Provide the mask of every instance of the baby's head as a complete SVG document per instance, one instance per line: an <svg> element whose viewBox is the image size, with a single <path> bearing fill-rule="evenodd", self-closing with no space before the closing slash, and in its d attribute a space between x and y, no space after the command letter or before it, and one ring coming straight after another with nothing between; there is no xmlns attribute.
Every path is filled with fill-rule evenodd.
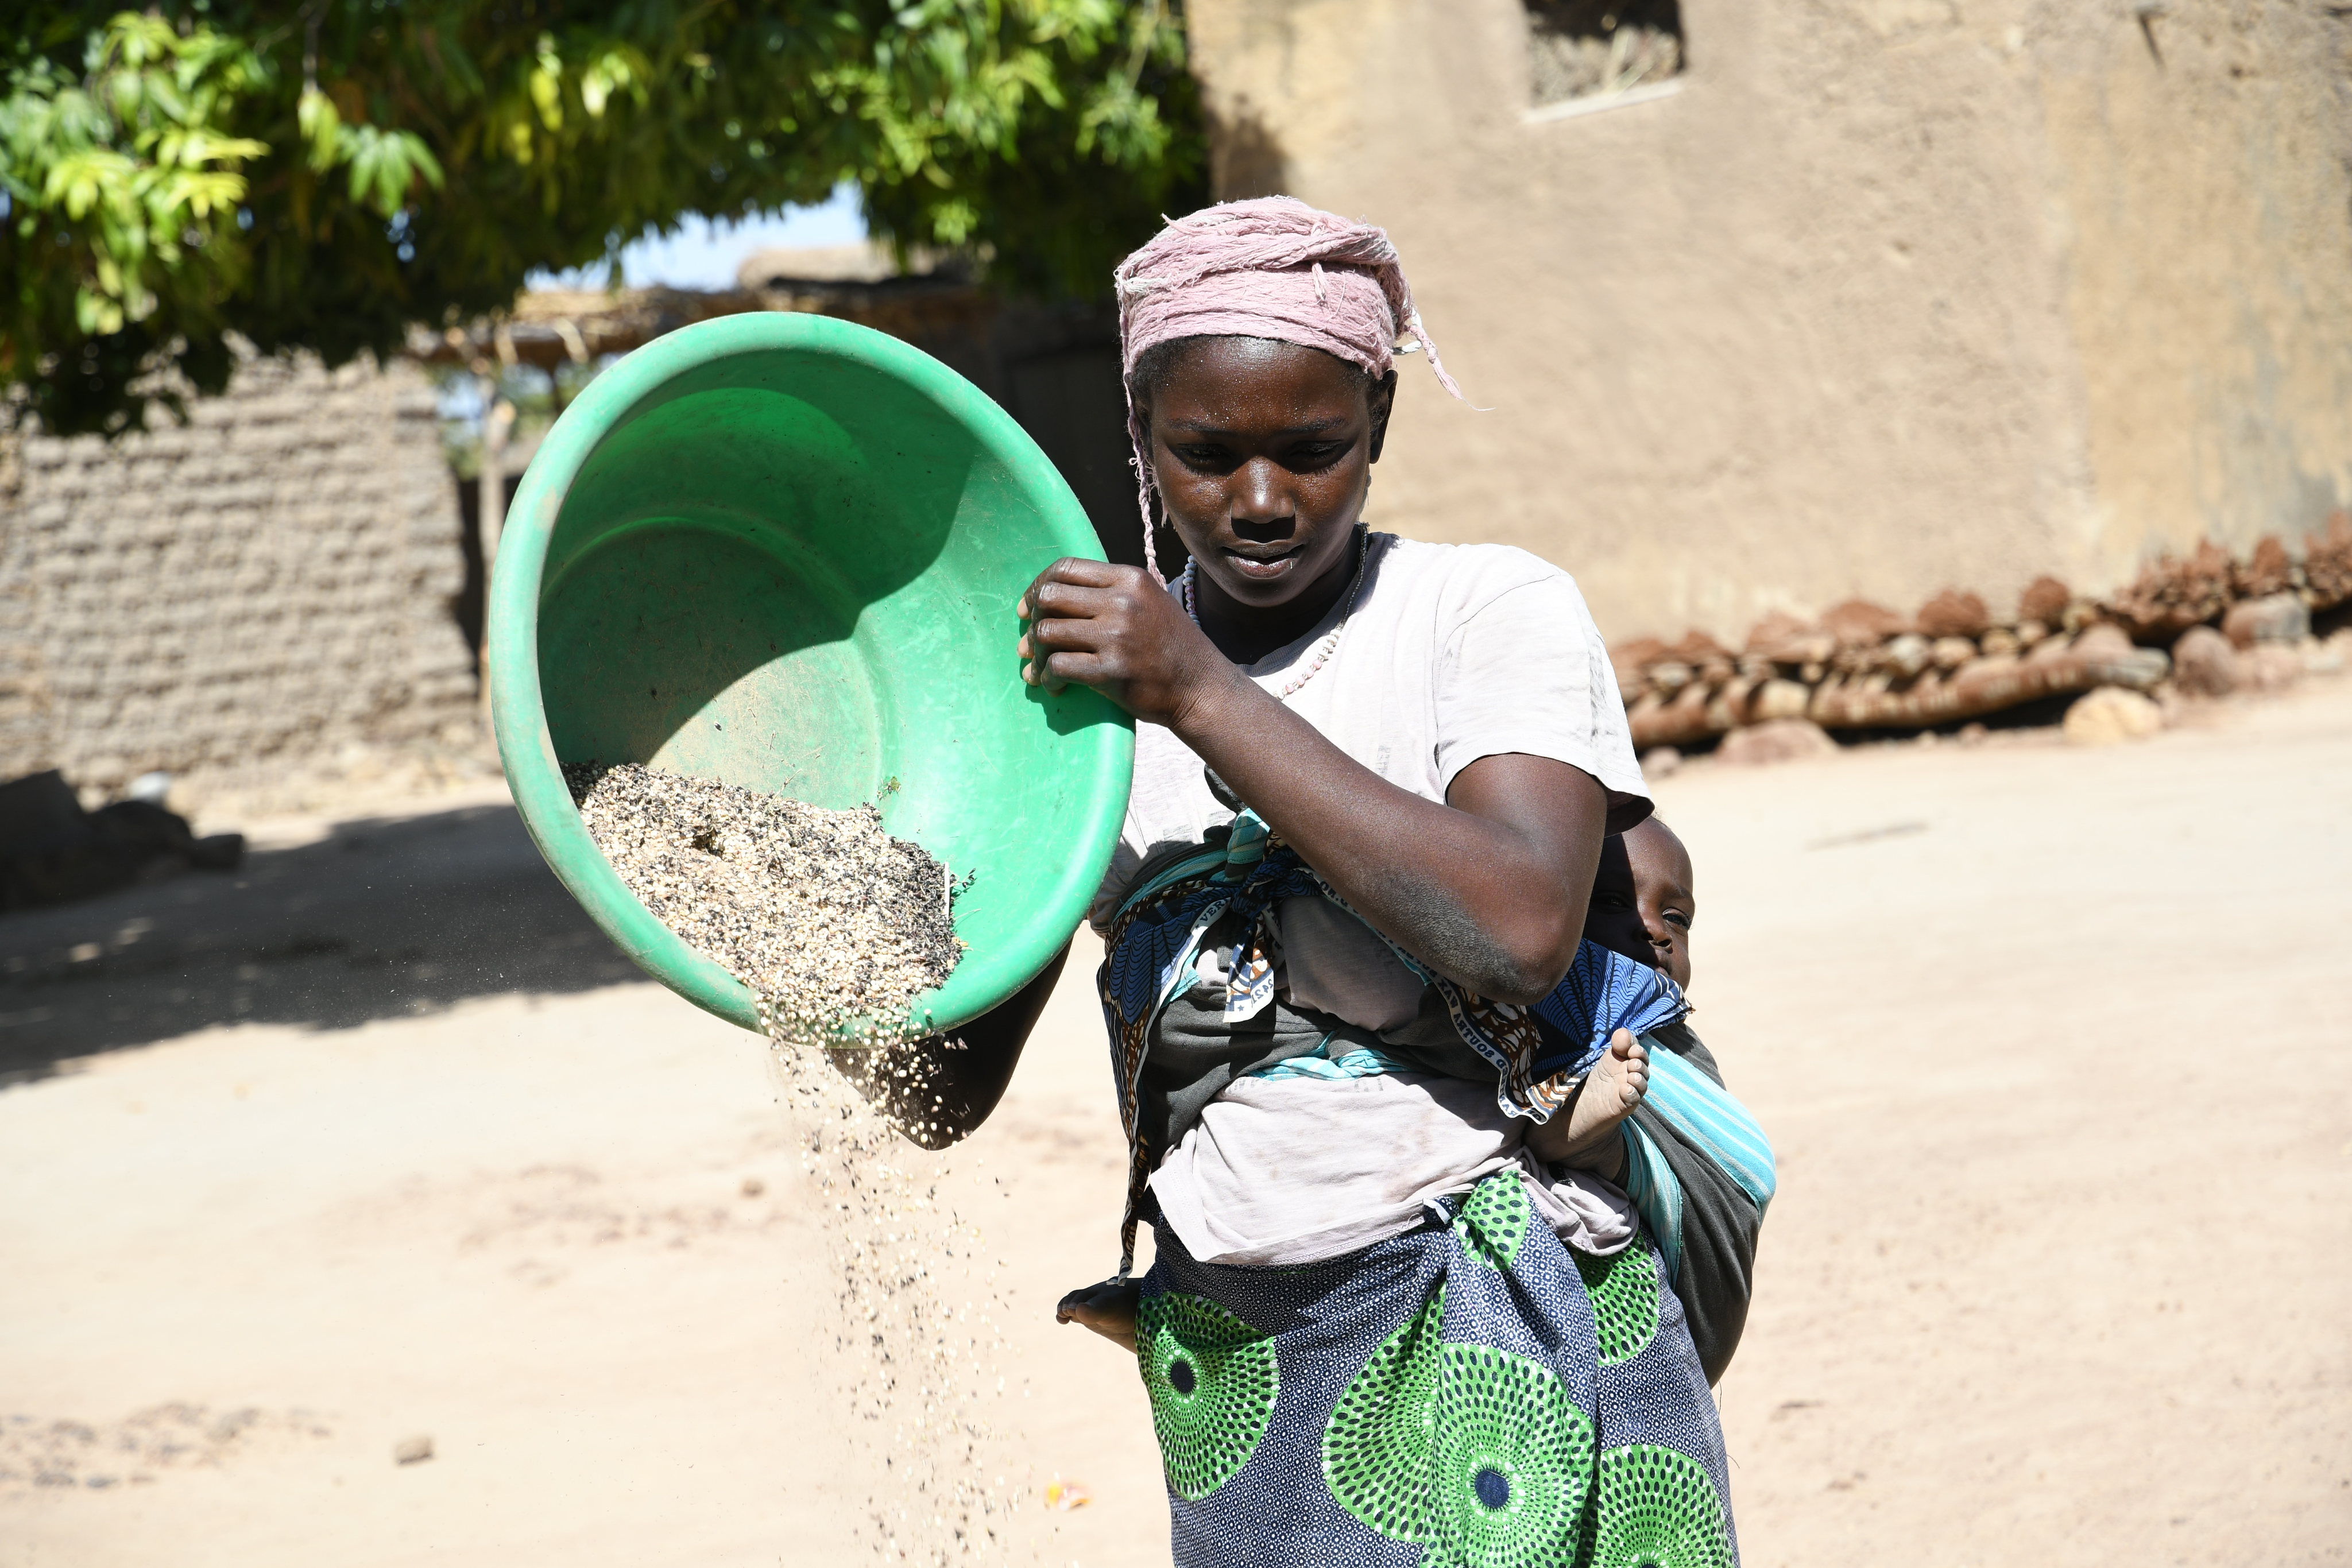
<svg viewBox="0 0 2352 1568"><path fill-rule="evenodd" d="M1654 815L1628 832L1605 838L1586 919L1585 937L1612 950L1664 969L1679 986L1687 989L1691 979L1689 933L1695 915L1692 866L1685 848Z"/></svg>
<svg viewBox="0 0 2352 1568"><path fill-rule="evenodd" d="M1686 848L1668 827L1654 815L1623 835L1635 889L1639 916L1648 940L1656 956L1654 962L1686 990L1692 978L1690 936L1696 910L1693 868Z"/></svg>

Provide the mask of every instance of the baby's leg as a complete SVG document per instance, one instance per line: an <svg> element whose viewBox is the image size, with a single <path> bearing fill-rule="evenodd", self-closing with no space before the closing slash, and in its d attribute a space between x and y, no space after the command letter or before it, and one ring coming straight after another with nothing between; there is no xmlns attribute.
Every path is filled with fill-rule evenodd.
<svg viewBox="0 0 2352 1568"><path fill-rule="evenodd" d="M1613 1176L1622 1167L1622 1153L1617 1130L1646 1094L1648 1052L1631 1032L1619 1029L1565 1109L1528 1136L1528 1150L1548 1164L1593 1170L1604 1176Z"/></svg>
<svg viewBox="0 0 2352 1568"><path fill-rule="evenodd" d="M1139 1281L1112 1280L1075 1291L1065 1296L1055 1309L1058 1322L1076 1322L1133 1352L1137 1345L1137 1327L1140 1289Z"/></svg>

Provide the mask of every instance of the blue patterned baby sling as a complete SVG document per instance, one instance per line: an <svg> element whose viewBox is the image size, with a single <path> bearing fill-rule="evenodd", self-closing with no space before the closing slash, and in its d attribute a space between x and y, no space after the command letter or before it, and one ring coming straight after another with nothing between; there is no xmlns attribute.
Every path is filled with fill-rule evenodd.
<svg viewBox="0 0 2352 1568"><path fill-rule="evenodd" d="M1273 915L1283 899L1318 895L1346 910L1349 904L1253 812L1245 810L1202 847L1138 879L1112 920L1097 979L1109 1037L1117 1096L1129 1150L1129 1185L1121 1228L1120 1280L1131 1274L1141 1194L1164 1150L1153 1146L1142 1125L1141 1084L1154 1027L1170 1002L1192 985L1203 942L1219 921L1242 933L1227 969L1226 1021L1246 1022L1273 1003L1280 956ZM1685 1017L1689 1006L1674 982L1660 971L1587 941L1555 990L1530 1008L1492 1001L1437 975L1391 942L1389 949L1441 998L1461 1040L1497 1070L1497 1104L1508 1114L1542 1124L1566 1103L1621 1027L1639 1035Z"/></svg>

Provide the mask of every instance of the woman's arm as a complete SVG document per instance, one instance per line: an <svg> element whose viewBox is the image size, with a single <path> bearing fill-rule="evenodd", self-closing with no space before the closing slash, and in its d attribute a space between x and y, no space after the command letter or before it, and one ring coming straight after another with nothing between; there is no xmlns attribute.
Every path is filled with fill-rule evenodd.
<svg viewBox="0 0 2352 1568"><path fill-rule="evenodd" d="M1022 1051L1066 964L1067 946L1011 999L953 1032L877 1051L845 1049L827 1051L832 1061L912 1141L929 1150L942 1150L974 1132L992 1112L1003 1093Z"/></svg>
<svg viewBox="0 0 2352 1568"><path fill-rule="evenodd" d="M1439 973L1484 997L1527 1005L1549 993L1574 958L1605 826L1607 791L1588 773L1555 759L1517 754L1485 757L1459 772L1441 805L1392 785L1356 761L1240 672L1140 570L1066 559L1044 572L1023 601L1024 678L1037 684L1079 683L1101 691L1139 718L1167 726L1373 925Z"/></svg>

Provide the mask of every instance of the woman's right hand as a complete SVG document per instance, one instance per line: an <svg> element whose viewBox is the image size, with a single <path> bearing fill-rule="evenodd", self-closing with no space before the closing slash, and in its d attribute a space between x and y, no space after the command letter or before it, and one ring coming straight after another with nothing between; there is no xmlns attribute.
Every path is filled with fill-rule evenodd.
<svg viewBox="0 0 2352 1568"><path fill-rule="evenodd" d="M1138 1281L1111 1280L1068 1292L1056 1306L1056 1322L1064 1323L1076 1322L1135 1353L1137 1349L1140 1287Z"/></svg>
<svg viewBox="0 0 2352 1568"><path fill-rule="evenodd" d="M1054 691L1074 683L1097 690L1140 720L1181 729L1185 715L1204 697L1228 688L1242 677L1161 586L1140 569L1067 557L1042 572L1018 603L1017 613L1027 623L1019 643L1024 682Z"/></svg>

